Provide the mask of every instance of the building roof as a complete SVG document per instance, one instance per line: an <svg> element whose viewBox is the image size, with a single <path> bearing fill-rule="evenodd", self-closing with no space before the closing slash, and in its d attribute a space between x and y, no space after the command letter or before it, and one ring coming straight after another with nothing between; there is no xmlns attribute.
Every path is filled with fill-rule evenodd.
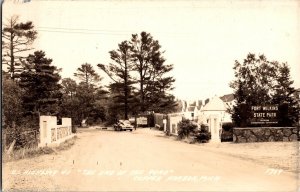
<svg viewBox="0 0 300 192"><path fill-rule="evenodd" d="M189 106L188 109L189 112L193 112L195 110L195 106Z"/></svg>
<svg viewBox="0 0 300 192"><path fill-rule="evenodd" d="M196 109L201 110L202 106L202 104L196 107L198 108Z"/></svg>
<svg viewBox="0 0 300 192"><path fill-rule="evenodd" d="M209 101L202 109L202 111L226 111L227 109L224 102L218 97L216 96L211 99Z"/></svg>
<svg viewBox="0 0 300 192"><path fill-rule="evenodd" d="M228 94L224 95L221 97L219 98L223 101L226 102L230 102L234 100L234 95L232 94Z"/></svg>

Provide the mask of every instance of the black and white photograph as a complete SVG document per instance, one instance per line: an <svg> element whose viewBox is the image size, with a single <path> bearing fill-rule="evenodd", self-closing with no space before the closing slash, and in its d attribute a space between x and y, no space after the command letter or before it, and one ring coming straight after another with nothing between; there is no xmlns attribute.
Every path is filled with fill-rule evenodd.
<svg viewBox="0 0 300 192"><path fill-rule="evenodd" d="M265 192L300 192L300 158L300 1L294 0L1 0L2 37L1 46L2 65L1 84L1 191L134 191Z"/></svg>

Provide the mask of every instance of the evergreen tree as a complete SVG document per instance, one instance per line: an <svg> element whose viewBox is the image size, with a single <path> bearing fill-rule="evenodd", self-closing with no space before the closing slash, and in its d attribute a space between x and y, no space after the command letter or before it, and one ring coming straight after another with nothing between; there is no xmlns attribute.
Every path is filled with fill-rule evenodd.
<svg viewBox="0 0 300 192"><path fill-rule="evenodd" d="M133 70L133 66L130 60L131 58L131 51L132 47L130 45L127 41L123 41L118 45L118 49L110 51L110 56L113 62L109 65L98 64L98 67L104 71L113 81L109 86L111 94L113 101L110 106L111 108L110 112L115 113L119 110L123 111L124 117L126 119L128 119L129 110L133 111L132 110L133 95L133 91L132 93L134 81L130 74Z"/></svg>
<svg viewBox="0 0 300 192"><path fill-rule="evenodd" d="M34 54L29 55L26 60L25 70L21 73L20 80L20 85L24 90L25 92L22 99L23 101L23 106L27 114L33 114L37 113L41 115L56 115L60 109L58 109L61 99L62 95L60 90L61 86L59 83L60 78L59 71L56 66L51 65L53 59L46 58L44 51L35 51Z"/></svg>
<svg viewBox="0 0 300 192"><path fill-rule="evenodd" d="M274 87L273 103L278 105L279 107L279 125L284 126L293 126L298 120L299 108L298 103L295 97L294 96L295 91L296 91L294 87L292 87L293 83L293 82L290 77L290 71L289 66L285 63L283 63L283 64L279 66L278 71L276 78L276 84Z"/></svg>
<svg viewBox="0 0 300 192"><path fill-rule="evenodd" d="M75 125L79 125L81 121L81 119L78 114L80 105L80 104L77 97L76 99L77 84L76 81L70 78L64 78L61 83L62 87L62 91L63 95L62 98L62 102L60 106L60 116L67 117L71 117L72 119L72 123Z"/></svg>
<svg viewBox="0 0 300 192"><path fill-rule="evenodd" d="M104 103L106 91L103 90L99 83L101 80L100 76L96 72L93 68L93 66L87 63L85 63L80 66L74 74L75 78L76 76L80 81L80 82L76 89L75 99L78 105L76 109L76 117L80 122L84 119L86 119L88 124L93 124L105 120L105 110Z"/></svg>
<svg viewBox="0 0 300 192"><path fill-rule="evenodd" d="M143 32L139 35L133 33L131 41L132 49L132 57L131 59L134 65L134 69L138 74L139 94L140 106L140 111L143 112L151 110L158 111L164 111L165 108L167 112L168 111L173 110L176 103L173 96L168 92L172 90L172 84L175 80L171 77L165 77L164 75L171 71L173 69L172 65L166 65L165 60L162 55L161 47L158 41L153 39L150 33Z"/></svg>
<svg viewBox="0 0 300 192"><path fill-rule="evenodd" d="M24 58L21 53L31 50L30 46L37 37L37 33L34 29L34 25L30 22L22 23L19 22L19 16L12 16L4 25L2 32L2 64L8 65L8 71L12 79L18 78L18 76L23 70L21 59Z"/></svg>
<svg viewBox="0 0 300 192"><path fill-rule="evenodd" d="M88 118L91 110L92 110L94 102L95 102L95 98L94 96L96 92L96 89L92 86L87 86L85 82L80 82L77 88L76 94L76 98L78 99L79 104L77 109L79 113L79 116L81 120L86 119Z"/></svg>
<svg viewBox="0 0 300 192"><path fill-rule="evenodd" d="M74 73L74 76L78 78L81 82L83 82L88 86L92 86L97 85L98 81L99 83L101 79L99 75L94 70L92 65L87 63L84 63L78 68L76 73Z"/></svg>
<svg viewBox="0 0 300 192"><path fill-rule="evenodd" d="M146 89L146 97L149 105L147 107L149 111L162 112L160 113L172 112L177 109L176 108L177 104L175 100L175 97L168 92L172 90L173 90L172 84L176 81L173 77L164 77L164 75L173 69L173 65L164 65L161 62L159 66L154 66L151 73L152 73L152 78L153 79L149 80L148 85Z"/></svg>
<svg viewBox="0 0 300 192"><path fill-rule="evenodd" d="M61 84L63 89L62 89L64 94L69 97L71 98L75 95L77 87L77 85L76 81L70 78L65 78L61 80L63 81L62 82Z"/></svg>
<svg viewBox="0 0 300 192"><path fill-rule="evenodd" d="M2 126L5 127L12 127L15 125L19 125L21 121L22 112L22 106L21 108L22 102L22 98L23 92L16 82L15 82L6 76L8 75L4 75L2 82L2 89L3 93L2 100L2 122L3 122Z"/></svg>
<svg viewBox="0 0 300 192"><path fill-rule="evenodd" d="M230 87L234 89L234 96L237 102L233 109L232 118L236 125L242 127L249 126L251 115L251 106L260 105L279 105L279 124L283 126L290 125L298 118L297 106L295 105L295 101L292 95L295 91L291 84L293 83L290 79L288 64L280 64L276 61L269 62L264 55L255 56L255 54L249 53L243 63L236 61L234 66L235 74L235 80L231 82Z"/></svg>

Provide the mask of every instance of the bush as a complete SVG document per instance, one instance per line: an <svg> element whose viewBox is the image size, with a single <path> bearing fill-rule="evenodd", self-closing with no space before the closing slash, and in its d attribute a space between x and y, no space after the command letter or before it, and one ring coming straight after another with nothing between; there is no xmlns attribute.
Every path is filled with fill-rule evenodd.
<svg viewBox="0 0 300 192"><path fill-rule="evenodd" d="M197 124L192 121L191 121L188 119L183 119L180 123L179 121L178 128L178 137L179 139L188 138L191 134L196 132L197 126L198 128Z"/></svg>
<svg viewBox="0 0 300 192"><path fill-rule="evenodd" d="M232 123L224 123L223 122L222 127L221 142L232 142L233 140L233 130L234 124Z"/></svg>
<svg viewBox="0 0 300 192"><path fill-rule="evenodd" d="M72 133L76 133L77 131L77 126L73 125L72 126Z"/></svg>
<svg viewBox="0 0 300 192"><path fill-rule="evenodd" d="M200 130L198 130L195 134L195 138L196 142L206 143L207 142L211 139L211 134L208 130L208 126L206 126L202 124L200 128Z"/></svg>
<svg viewBox="0 0 300 192"><path fill-rule="evenodd" d="M30 128L24 127L16 126L14 127L7 127L7 128L3 130L3 139L4 137L3 143L2 141L3 146L7 147L15 140L14 149L27 148L37 147L39 140L39 130L36 128L28 127Z"/></svg>
<svg viewBox="0 0 300 192"><path fill-rule="evenodd" d="M232 142L233 140L233 133L229 131L222 131L221 138L221 142Z"/></svg>
<svg viewBox="0 0 300 192"><path fill-rule="evenodd" d="M222 126L223 131L231 131L231 133L234 126L234 124L229 122L227 123L223 123Z"/></svg>

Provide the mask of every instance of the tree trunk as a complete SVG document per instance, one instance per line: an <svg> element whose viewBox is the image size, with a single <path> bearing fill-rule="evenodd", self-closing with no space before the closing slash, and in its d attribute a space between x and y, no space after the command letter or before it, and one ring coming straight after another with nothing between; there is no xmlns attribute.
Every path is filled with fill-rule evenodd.
<svg viewBox="0 0 300 192"><path fill-rule="evenodd" d="M10 39L10 55L11 59L10 66L11 78L14 82L14 70L15 72L14 65L14 55L13 48L14 50L13 43L13 32L11 32Z"/></svg>
<svg viewBox="0 0 300 192"><path fill-rule="evenodd" d="M140 97L141 101L140 102L140 106L141 112L144 112L145 111L145 107L144 104L145 106L144 99L145 101L144 94L144 85L143 70L143 65L141 61L140 66Z"/></svg>
<svg viewBox="0 0 300 192"><path fill-rule="evenodd" d="M125 112L124 117L125 115L125 120L128 120L128 78L127 59L125 54L125 63L124 61L125 67L125 72L124 85L125 99L124 97L125 101Z"/></svg>

